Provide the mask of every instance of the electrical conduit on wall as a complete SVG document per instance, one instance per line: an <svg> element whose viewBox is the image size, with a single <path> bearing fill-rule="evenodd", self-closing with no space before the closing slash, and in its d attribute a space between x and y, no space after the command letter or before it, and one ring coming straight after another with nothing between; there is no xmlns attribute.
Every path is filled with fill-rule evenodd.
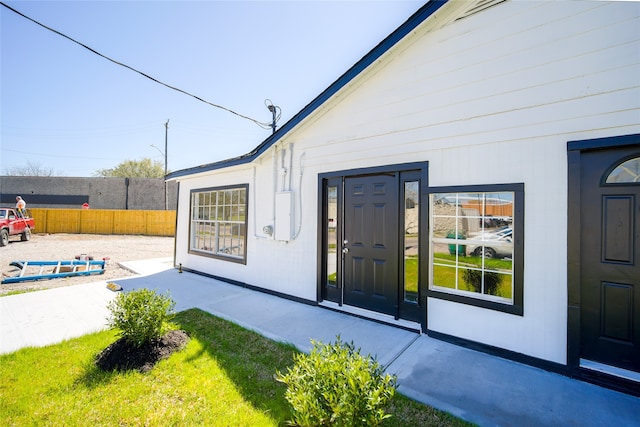
<svg viewBox="0 0 640 427"><path fill-rule="evenodd" d="M279 192L279 171L282 175L281 186L281 191L293 191L293 176L292 172L293 166L293 150L294 144L290 142L288 157L289 168L284 167L287 162L287 149L281 149L279 153L276 145L274 146L272 154L272 171L273 175L272 179L272 213L269 226L273 227L275 223L276 209L276 199L275 195ZM253 166L252 189L252 196L254 207L250 210L253 212L252 219L255 239L274 239L273 229L271 235L259 235L257 225L257 207L258 203L257 196L257 167ZM303 161L306 153L302 153L299 159L299 166L300 172L298 186L298 210L300 218L294 233L291 239L293 240L298 237L302 226L302 182L304 170ZM294 208L292 213L295 225L296 208ZM287 180L287 174L289 175Z"/></svg>
<svg viewBox="0 0 640 427"><path fill-rule="evenodd" d="M257 204L258 206L256 186L257 188L257 167L253 166L252 188L253 208L249 210L253 211L253 220L254 238L259 239L273 239L273 229L271 235L259 235L257 232L257 217L258 213ZM272 191L274 195L277 191L277 149L274 147L272 155ZM275 195L272 201L272 212L269 226L273 227L275 220Z"/></svg>

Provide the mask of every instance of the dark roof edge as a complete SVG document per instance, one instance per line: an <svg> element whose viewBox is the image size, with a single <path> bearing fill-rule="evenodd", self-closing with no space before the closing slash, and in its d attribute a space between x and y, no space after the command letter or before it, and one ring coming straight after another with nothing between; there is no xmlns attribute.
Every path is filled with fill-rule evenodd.
<svg viewBox="0 0 640 427"><path fill-rule="evenodd" d="M407 20L342 75L338 79L276 131L250 152L241 156L229 159L172 172L164 178L168 180L176 178L238 165L251 162L289 132L362 72L377 60L445 4L449 0L430 0Z"/></svg>

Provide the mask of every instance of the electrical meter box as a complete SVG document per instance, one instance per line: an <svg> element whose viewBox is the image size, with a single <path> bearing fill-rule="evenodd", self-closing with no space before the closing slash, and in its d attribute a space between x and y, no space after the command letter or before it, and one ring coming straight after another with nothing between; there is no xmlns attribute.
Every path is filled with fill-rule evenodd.
<svg viewBox="0 0 640 427"><path fill-rule="evenodd" d="M275 236L274 234L275 240L284 241L290 241L293 234L293 192L288 192L280 192L275 194Z"/></svg>

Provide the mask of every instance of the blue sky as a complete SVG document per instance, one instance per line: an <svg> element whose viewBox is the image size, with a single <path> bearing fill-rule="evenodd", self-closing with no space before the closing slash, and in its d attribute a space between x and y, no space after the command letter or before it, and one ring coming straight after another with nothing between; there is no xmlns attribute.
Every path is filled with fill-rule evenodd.
<svg viewBox="0 0 640 427"><path fill-rule="evenodd" d="M263 122L272 120L264 99L269 99L282 110L282 125L422 6L423 2L405 1L33 1L4 1L7 5L113 59L206 100ZM96 170L115 167L123 161L150 158L164 163L165 122L169 119L168 140L168 168L173 171L242 155L259 145L271 132L232 114L165 87L114 63L0 6L0 175L12 168L35 164L60 176L93 176Z"/></svg>

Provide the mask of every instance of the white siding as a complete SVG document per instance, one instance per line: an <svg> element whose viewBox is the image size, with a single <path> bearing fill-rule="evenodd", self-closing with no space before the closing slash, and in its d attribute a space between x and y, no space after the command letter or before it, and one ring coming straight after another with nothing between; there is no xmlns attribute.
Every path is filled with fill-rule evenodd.
<svg viewBox="0 0 640 427"><path fill-rule="evenodd" d="M640 133L640 3L599 2L507 2L429 33L428 22L368 70L255 163L182 180L180 191L180 217L178 223L178 261L187 267L315 301L317 260L317 174L324 172L428 160L430 186L525 183L525 233L524 316L516 316L431 298L428 304L428 326L432 330L556 362L566 364L567 296L567 141ZM250 183L248 259L247 266L187 255L189 190L193 188ZM288 244L258 237L264 225L273 224L273 193L284 190L294 191L295 229L301 224L299 236ZM284 178L278 170L293 165Z"/></svg>
<svg viewBox="0 0 640 427"><path fill-rule="evenodd" d="M300 227L299 186L299 162L294 163L293 170L295 176L292 180L295 192L293 203L295 207L294 216L294 234L299 227L301 232L298 238L287 243L273 240L263 233L263 227L269 225L274 226L274 196L276 192L290 189L288 176L283 177L280 171L282 163L281 150L276 154L277 167L274 173L272 149L267 156L253 164L241 166L182 180L180 186L179 214L177 233L177 262L191 269L284 293L297 297L315 301L316 297L315 283L316 263L315 233L316 226L315 212L303 218L303 227ZM236 185L249 183L249 191L247 261L246 265L196 255L188 254L189 224L189 195L191 190L196 189L229 185ZM302 196L305 212L310 208L315 209L314 191ZM308 187L316 177L309 175L304 177L304 184ZM290 148L286 146L285 155L289 156ZM289 169L288 157L283 161Z"/></svg>

